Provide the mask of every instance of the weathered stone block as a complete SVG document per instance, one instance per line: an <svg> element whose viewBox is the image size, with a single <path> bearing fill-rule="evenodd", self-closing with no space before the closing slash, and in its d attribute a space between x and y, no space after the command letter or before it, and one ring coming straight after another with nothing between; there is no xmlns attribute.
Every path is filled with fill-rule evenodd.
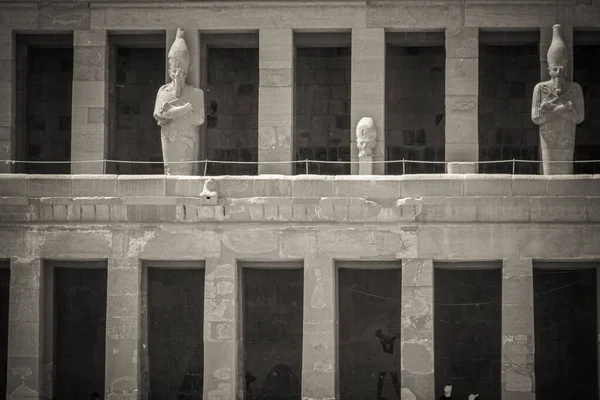
<svg viewBox="0 0 600 400"><path fill-rule="evenodd" d="M479 145L476 143L465 143L457 144L447 143L445 146L445 157L446 161L471 162L478 161L479 157Z"/></svg>
<svg viewBox="0 0 600 400"><path fill-rule="evenodd" d="M446 39L445 45L446 49L446 58L479 58L479 29L475 27L451 27L446 29L445 33Z"/></svg>
<svg viewBox="0 0 600 400"><path fill-rule="evenodd" d="M99 46L104 47L107 45L107 31L103 30L75 30L73 33L75 47L95 47Z"/></svg>
<svg viewBox="0 0 600 400"><path fill-rule="evenodd" d="M447 174L477 174L477 163L473 162L449 162L447 165Z"/></svg>
<svg viewBox="0 0 600 400"><path fill-rule="evenodd" d="M79 107L106 107L106 94L105 89L106 81L73 81L73 104L75 104Z"/></svg>
<svg viewBox="0 0 600 400"><path fill-rule="evenodd" d="M73 30L86 30L90 28L90 8L85 4L69 4L62 3L58 4L52 4L41 6L39 10L39 14L38 29Z"/></svg>
<svg viewBox="0 0 600 400"><path fill-rule="evenodd" d="M445 91L446 95L465 96L470 96L477 95L478 91L479 78L478 77L478 59L469 59L465 58L457 59L452 59L446 58L446 70Z"/></svg>
<svg viewBox="0 0 600 400"><path fill-rule="evenodd" d="M117 175L71 175L72 185L72 191L71 193L73 197L112 197L117 196Z"/></svg>
<svg viewBox="0 0 600 400"><path fill-rule="evenodd" d="M406 175L402 176L402 195L404 198L413 197L436 196L444 196L459 197L464 195L464 181L463 177L447 175L428 174L430 175Z"/></svg>
<svg viewBox="0 0 600 400"><path fill-rule="evenodd" d="M591 175L556 175L554 176L550 176L548 180L548 191L550 196L594 196L594 182Z"/></svg>
<svg viewBox="0 0 600 400"><path fill-rule="evenodd" d="M549 192L549 176L531 175L512 175L512 192L513 196L546 196Z"/></svg>
<svg viewBox="0 0 600 400"><path fill-rule="evenodd" d="M399 178L387 176L386 177L376 176L336 176L334 180L334 193L335 197L359 197L369 199L397 199L401 197L401 181Z"/></svg>
<svg viewBox="0 0 600 400"><path fill-rule="evenodd" d="M335 182L333 177L313 175L300 175L292 178L292 197L296 198L309 197L314 197L318 198L327 197L333 197L335 194Z"/></svg>
<svg viewBox="0 0 600 400"><path fill-rule="evenodd" d="M118 176L117 181L117 195L121 197L130 196L166 196L166 180L165 176L159 175L154 176L142 175L136 176L133 175L129 176Z"/></svg>
<svg viewBox="0 0 600 400"><path fill-rule="evenodd" d="M14 197L28 196L28 174L6 174L0 174L0 196L16 196Z"/></svg>
<svg viewBox="0 0 600 400"><path fill-rule="evenodd" d="M512 196L512 175L464 175L464 196Z"/></svg>
<svg viewBox="0 0 600 400"><path fill-rule="evenodd" d="M106 47L90 47L76 47L74 51L73 81L105 81L107 77L107 56Z"/></svg>
<svg viewBox="0 0 600 400"><path fill-rule="evenodd" d="M31 197L72 197L72 181L70 175L37 175L31 174L28 179L28 195Z"/></svg>
<svg viewBox="0 0 600 400"><path fill-rule="evenodd" d="M445 123L445 130L446 134L445 139L446 143L458 144L467 143L478 143L478 126L477 115L457 113L453 111L446 114Z"/></svg>

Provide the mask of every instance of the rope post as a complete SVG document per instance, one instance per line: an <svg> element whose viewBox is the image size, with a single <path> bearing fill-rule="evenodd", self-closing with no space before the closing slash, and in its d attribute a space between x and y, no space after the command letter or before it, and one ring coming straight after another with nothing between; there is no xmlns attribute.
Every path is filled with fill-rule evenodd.
<svg viewBox="0 0 600 400"><path fill-rule="evenodd" d="M203 176L207 176L207 172L208 160L204 160L204 172Z"/></svg>
<svg viewBox="0 0 600 400"><path fill-rule="evenodd" d="M405 159L402 159L402 173L403 175L406 174L405 169Z"/></svg>
<svg viewBox="0 0 600 400"><path fill-rule="evenodd" d="M516 161L513 157L512 162L512 175L516 174L515 173L516 167Z"/></svg>
<svg viewBox="0 0 600 400"><path fill-rule="evenodd" d="M305 159L305 174L309 174L309 160L307 159Z"/></svg>

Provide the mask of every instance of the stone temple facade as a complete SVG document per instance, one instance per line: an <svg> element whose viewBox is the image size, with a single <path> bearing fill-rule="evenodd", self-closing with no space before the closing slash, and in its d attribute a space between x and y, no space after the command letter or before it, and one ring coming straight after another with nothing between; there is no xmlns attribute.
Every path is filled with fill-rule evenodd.
<svg viewBox="0 0 600 400"><path fill-rule="evenodd" d="M104 399L429 399L438 398L449 383L454 399L479 394L484 399L598 398L599 372L600 163L578 161L600 159L600 2L596 0L502 1L498 0L142 1L0 1L0 160L0 235L0 366L0 399L76 399L98 392ZM531 120L531 98L535 84L548 79L547 53L554 24L561 24L569 52L567 76L582 86L586 112L576 131L574 175L541 175L539 129ZM204 91L206 121L200 128L199 161L194 176L164 176L159 128L152 116L157 89L166 82L166 56L178 28L184 28L191 61L188 82Z"/></svg>

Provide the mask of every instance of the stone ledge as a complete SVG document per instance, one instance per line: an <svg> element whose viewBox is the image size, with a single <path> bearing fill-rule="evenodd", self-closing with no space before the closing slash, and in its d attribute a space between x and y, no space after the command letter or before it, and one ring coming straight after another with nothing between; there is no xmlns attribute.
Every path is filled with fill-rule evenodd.
<svg viewBox="0 0 600 400"><path fill-rule="evenodd" d="M355 197L303 198L267 197L221 199L218 204L206 204L202 199L190 197L113 197L79 198L61 197L39 198L15 197L0 197L0 222L86 223L167 222L187 223L196 222L218 222L241 223L247 222L318 223L475 223L600 223L600 197L569 196L553 197L541 196L535 197L515 196L432 197L373 200Z"/></svg>
<svg viewBox="0 0 600 400"><path fill-rule="evenodd" d="M600 196L600 175L559 175L555 176L533 175L465 174L430 174L393 176L389 175L364 176L354 175L340 176L306 175L291 176L283 175L229 176L204 177L198 176L128 175L48 175L0 174L0 197L149 197L200 197L206 179L213 179L219 199L265 197L296 198L327 197L353 197L369 199L391 199L424 197L523 196Z"/></svg>

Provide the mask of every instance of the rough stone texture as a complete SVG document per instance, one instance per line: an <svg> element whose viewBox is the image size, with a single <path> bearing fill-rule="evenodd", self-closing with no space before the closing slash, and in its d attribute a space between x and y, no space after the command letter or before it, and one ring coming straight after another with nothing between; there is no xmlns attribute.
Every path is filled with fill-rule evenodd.
<svg viewBox="0 0 600 400"><path fill-rule="evenodd" d="M72 102L71 137L71 157L72 161L101 160L105 159L107 153L108 133L108 119L98 119L95 115L101 114L108 115L108 52L106 31L91 31L75 30L73 34L74 54ZM89 173L103 173L105 167L103 162L95 163L74 163L71 167L71 173L76 174Z"/></svg>
<svg viewBox="0 0 600 400"><path fill-rule="evenodd" d="M479 393L482 398L491 398L500 393L501 381L501 336L502 322L501 318L502 274L500 263L488 264L480 264L460 262L451 266L444 264L435 270L435 371L436 393L442 393L445 384L451 384L454 388L452 394L455 398L467 398L470 393Z"/></svg>
<svg viewBox="0 0 600 400"><path fill-rule="evenodd" d="M324 47L322 48L296 48L295 90L295 124L296 160L341 161L350 161L350 98L351 62L350 47ZM336 175L348 175L350 171L350 164L327 164L311 163L308 170L309 174ZM298 162L295 166L295 173L300 174L306 173L306 165Z"/></svg>
<svg viewBox="0 0 600 400"><path fill-rule="evenodd" d="M253 48L209 48L207 58L207 88L205 96L206 107L207 133L206 152L208 160L244 162L258 162L258 133L259 51ZM207 166L207 175L257 175L258 164L220 164L212 163Z"/></svg>
<svg viewBox="0 0 600 400"><path fill-rule="evenodd" d="M3 307L0 311L0 363L5 364L7 359L8 345L9 317L9 307ZM10 280L10 262L0 262L0 303L5 304L9 304ZM6 390L7 374L3 372L0 376L0 397L4 398L6 394Z"/></svg>
<svg viewBox="0 0 600 400"><path fill-rule="evenodd" d="M6 394L12 399L39 398L43 387L42 356L42 317L41 297L43 289L41 278L42 267L40 258L24 257L12 257L10 263L11 277L9 301L9 321L7 371L7 387Z"/></svg>
<svg viewBox="0 0 600 400"><path fill-rule="evenodd" d="M15 137L15 133L16 85L15 36L11 29L3 26L0 30L0 61L1 65L0 88L0 159L12 159L14 156L14 150L16 146ZM0 173L11 172L11 165L0 163Z"/></svg>
<svg viewBox="0 0 600 400"><path fill-rule="evenodd" d="M415 399L420 400L435 398L434 361L434 334L433 325L434 321L433 264L432 259L424 259L408 258L402 260L402 297L401 336L400 340L402 361L401 366L401 384L403 391L412 393Z"/></svg>
<svg viewBox="0 0 600 400"><path fill-rule="evenodd" d="M110 134L111 144L111 159L129 161L145 161L162 162L160 129L152 115L154 107L154 101L157 91L164 83L165 68L164 57L164 48L136 48L119 46L115 50L115 59L113 65L116 69L112 85L114 92L114 100L111 104L113 108ZM143 164L107 163L107 169L108 173L125 174L163 174L164 170L162 163L156 164ZM87 108L87 121L96 123L105 122L109 118L103 107Z"/></svg>
<svg viewBox="0 0 600 400"><path fill-rule="evenodd" d="M385 35L385 30L381 28L352 29L351 70L350 119L351 143L350 147L351 161L355 162L351 167L351 174L358 175L358 150L356 146L356 127L359 121L364 117L372 118L379 132L386 132L385 121L385 54L386 50ZM373 153L373 161L383 161L385 156L385 135L380 133L377 137ZM385 164L378 163L373 166L374 174L383 175L385 170Z"/></svg>
<svg viewBox="0 0 600 400"><path fill-rule="evenodd" d="M388 45L386 57L386 151L386 160L438 161L443 164L391 163L386 165L386 174L396 175L404 173L445 173L444 163L444 112L444 73L445 63L444 48L440 46L413 46L401 47Z"/></svg>
<svg viewBox="0 0 600 400"><path fill-rule="evenodd" d="M127 244L125 238L117 237L113 246L113 257L109 259L108 264L106 339L106 348L105 399L110 400L133 400L139 398L139 389L141 385L141 375L139 359L140 325L140 316L141 306L140 302L141 284L141 264L138 258L124 256L120 250L121 246ZM130 250L132 246L130 238L129 245ZM135 254L135 249L131 252Z"/></svg>
<svg viewBox="0 0 600 400"><path fill-rule="evenodd" d="M534 341L534 331L533 326L534 312L533 279L532 260L525 258L503 260L502 281L502 399L509 399L517 398L526 400L535 398Z"/></svg>
<svg viewBox="0 0 600 400"><path fill-rule="evenodd" d="M445 98L445 161L450 162L455 161L459 162L478 161L478 108L477 104L478 94L479 32L479 28L467 27L460 28L454 27L446 29L446 41Z"/></svg>
<svg viewBox="0 0 600 400"><path fill-rule="evenodd" d="M294 46L292 29L259 29L259 75L260 73L258 108L258 152L260 164L258 170L259 174L270 174L277 173L291 175L294 166L290 163L275 163L279 161L293 161L294 140L293 136L294 128ZM272 78L277 75L277 79Z"/></svg>
<svg viewBox="0 0 600 400"><path fill-rule="evenodd" d="M303 321L302 348L302 397L318 400L339 398L336 372L339 371L337 337L338 326L336 315L336 271L333 258L327 257L316 257L306 254L303 273L304 279ZM305 234L297 238L310 246L310 235Z"/></svg>
<svg viewBox="0 0 600 400"><path fill-rule="evenodd" d="M53 349L54 353L55 379L52 386L54 395L58 398L86 398L93 392L103 393L105 370L106 294L107 275L105 269L86 268L85 263L80 264L81 268L61 268L59 263L53 268L54 278L55 311L53 324L56 330L56 343ZM45 359L45 364L50 360Z"/></svg>

